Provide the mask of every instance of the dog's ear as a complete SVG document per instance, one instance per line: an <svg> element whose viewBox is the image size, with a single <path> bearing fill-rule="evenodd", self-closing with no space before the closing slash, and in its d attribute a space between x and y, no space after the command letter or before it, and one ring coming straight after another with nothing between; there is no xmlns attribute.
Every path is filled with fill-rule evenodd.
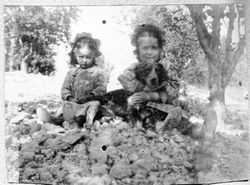
<svg viewBox="0 0 250 185"><path fill-rule="evenodd" d="M144 84L146 84L146 78L147 78L149 74L152 69L152 66L149 64L145 62L141 62L137 64L135 68L135 72L136 78L137 79L143 83Z"/></svg>
<svg viewBox="0 0 250 185"><path fill-rule="evenodd" d="M164 81L168 81L168 72L167 71L162 64L158 63L156 67L156 72L159 78L159 82L161 85Z"/></svg>

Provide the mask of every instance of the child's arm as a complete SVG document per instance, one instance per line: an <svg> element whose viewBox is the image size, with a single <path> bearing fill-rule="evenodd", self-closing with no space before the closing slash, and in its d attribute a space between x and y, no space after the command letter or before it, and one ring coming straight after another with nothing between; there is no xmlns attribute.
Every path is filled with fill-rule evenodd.
<svg viewBox="0 0 250 185"><path fill-rule="evenodd" d="M134 72L136 65L137 64L134 64L132 65L128 68L124 70L122 74L118 77L118 80L121 84L125 90L131 93L139 92L143 90L144 86L140 81L136 79L135 70Z"/></svg>
<svg viewBox="0 0 250 185"><path fill-rule="evenodd" d="M167 103L172 103L178 99L179 95L180 85L178 81L173 79L169 79L165 86L163 87L161 91L158 92L160 98L162 102Z"/></svg>
<svg viewBox="0 0 250 185"><path fill-rule="evenodd" d="M158 101L160 100L164 103L168 103L172 104L173 103L178 99L179 93L179 85L178 81L173 79L169 79L167 83L160 89L156 91L144 91L136 93L130 96L128 100L128 104L131 106L138 104L141 104L148 101Z"/></svg>
<svg viewBox="0 0 250 185"><path fill-rule="evenodd" d="M77 100L77 104L78 103L82 104L87 102L90 101L96 100L101 101L103 99L102 95L104 95L107 91L107 78L105 73L101 70L99 71L98 71L96 76L95 77L96 79L94 83L95 83L94 86L95 86L91 93L89 94L91 95L89 95Z"/></svg>
<svg viewBox="0 0 250 185"><path fill-rule="evenodd" d="M66 75L66 76L63 83L61 90L61 96L62 100L68 101L73 98L74 98L73 92L72 89L72 76L73 72L71 69Z"/></svg>
<svg viewBox="0 0 250 185"><path fill-rule="evenodd" d="M92 92L91 94L95 95L93 96L102 95L107 92L107 75L103 72L105 71L100 70L97 74L95 83L95 87Z"/></svg>

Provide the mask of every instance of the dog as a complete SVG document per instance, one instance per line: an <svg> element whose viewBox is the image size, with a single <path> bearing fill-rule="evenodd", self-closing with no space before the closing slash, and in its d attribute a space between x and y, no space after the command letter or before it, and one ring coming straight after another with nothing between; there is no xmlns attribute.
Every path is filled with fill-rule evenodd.
<svg viewBox="0 0 250 185"><path fill-rule="evenodd" d="M127 121L128 121L129 118L127 108L127 104L128 92L127 92L123 89L118 89L106 93L102 95L90 96L85 97L82 99L78 100L77 104L78 103L81 104L85 103L89 101L99 101L101 106L100 107L95 119L99 119L104 116L113 117L119 116L120 117Z"/></svg>
<svg viewBox="0 0 250 185"><path fill-rule="evenodd" d="M135 75L137 80L144 84L144 88L143 91L150 92L154 92L161 91L165 86L168 81L168 74L166 70L162 64L158 63L149 63L141 62L136 65L135 70ZM159 113L159 110L157 114L155 114L156 110L153 110L145 105L142 105L139 109L135 107L128 107L128 115L129 115L132 122L133 126L138 122L136 121L142 122L142 127L147 128L154 127L154 124L155 120L159 120L167 115L163 113Z"/></svg>
<svg viewBox="0 0 250 185"><path fill-rule="evenodd" d="M151 63L141 62L135 67L135 71L136 79L137 79L145 85L144 91L151 91L153 92L159 90L165 85L168 80L168 75L167 71L162 64L158 63Z"/></svg>

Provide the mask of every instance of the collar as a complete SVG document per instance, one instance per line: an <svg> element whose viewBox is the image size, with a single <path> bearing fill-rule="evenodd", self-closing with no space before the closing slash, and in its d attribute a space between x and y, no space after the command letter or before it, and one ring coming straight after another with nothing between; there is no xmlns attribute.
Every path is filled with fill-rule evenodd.
<svg viewBox="0 0 250 185"><path fill-rule="evenodd" d="M83 69L79 67L77 67L76 72L76 73L80 72L85 71L89 73L94 73L92 72L98 71L96 70L100 68L99 67L95 65L91 67L86 69Z"/></svg>

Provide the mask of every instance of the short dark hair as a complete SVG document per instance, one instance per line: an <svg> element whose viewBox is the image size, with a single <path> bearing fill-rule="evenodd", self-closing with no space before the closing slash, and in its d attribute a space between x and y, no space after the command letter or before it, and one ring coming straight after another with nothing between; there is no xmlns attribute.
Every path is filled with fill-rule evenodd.
<svg viewBox="0 0 250 185"><path fill-rule="evenodd" d="M160 49L164 49L163 48L166 43L165 36L165 31L164 31L157 26L156 26L152 24L141 24L143 25L138 25L135 29L133 34L131 40L132 45L136 47L135 51L134 52L137 56L138 54L138 42L137 42L139 37L146 33L147 33L151 36L157 39L158 41L158 45Z"/></svg>
<svg viewBox="0 0 250 185"><path fill-rule="evenodd" d="M101 52L99 50L99 46L95 39L94 39L90 37L84 36L79 38L74 42L74 43L72 48L69 54L70 58L70 64L74 66L77 64L78 64L75 54L75 49L79 49L87 45L87 46L90 50L94 51L95 55L95 57L99 57L101 54Z"/></svg>

